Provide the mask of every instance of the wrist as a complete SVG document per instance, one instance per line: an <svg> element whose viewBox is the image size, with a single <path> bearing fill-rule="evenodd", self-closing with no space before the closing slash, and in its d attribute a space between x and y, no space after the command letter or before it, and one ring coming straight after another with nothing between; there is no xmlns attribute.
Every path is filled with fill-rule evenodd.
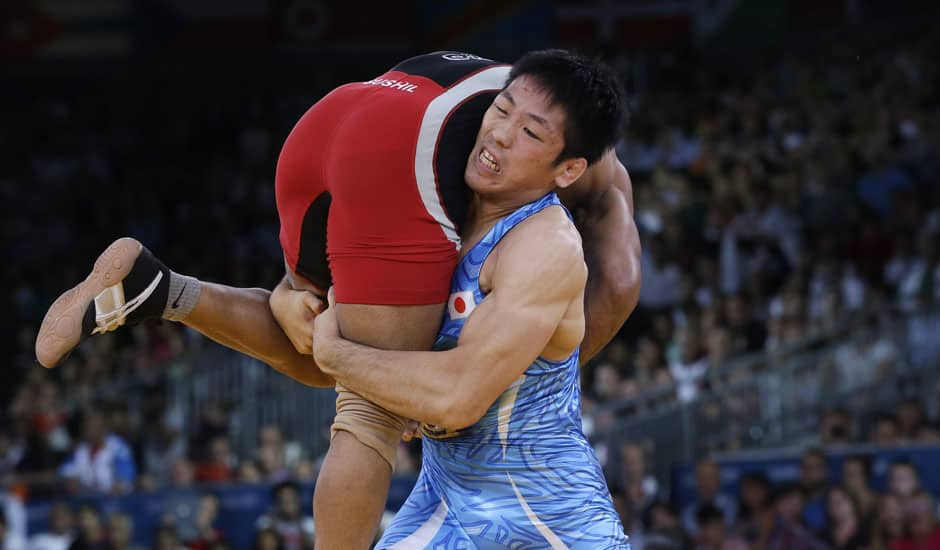
<svg viewBox="0 0 940 550"><path fill-rule="evenodd" d="M320 337L314 344L315 351L314 356L317 364L324 373L332 377L336 378L338 373L336 367L337 362L336 359L337 353L338 339L330 337L324 338Z"/></svg>

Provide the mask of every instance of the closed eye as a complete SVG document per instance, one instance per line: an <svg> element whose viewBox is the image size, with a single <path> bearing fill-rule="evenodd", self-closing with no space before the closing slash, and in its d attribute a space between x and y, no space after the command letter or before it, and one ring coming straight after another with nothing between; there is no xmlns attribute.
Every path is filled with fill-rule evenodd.
<svg viewBox="0 0 940 550"><path fill-rule="evenodd" d="M494 106L499 113L503 115L509 114L508 113L508 111L494 104Z"/></svg>
<svg viewBox="0 0 940 550"><path fill-rule="evenodd" d="M525 133L532 138L539 141L543 141L540 137L527 128L523 128Z"/></svg>

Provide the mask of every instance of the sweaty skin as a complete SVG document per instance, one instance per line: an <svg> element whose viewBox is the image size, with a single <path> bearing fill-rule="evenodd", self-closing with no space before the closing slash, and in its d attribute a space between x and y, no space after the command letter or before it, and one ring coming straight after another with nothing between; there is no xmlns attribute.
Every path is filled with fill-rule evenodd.
<svg viewBox="0 0 940 550"><path fill-rule="evenodd" d="M462 331L457 346L447 351L426 352L380 350L353 343L341 337L334 310L329 308L315 320L314 351L318 363L325 372L370 400L398 414L446 428L462 428L476 422L499 395L540 355L550 360L560 360L570 355L578 346L584 333L583 293L587 275L578 234L561 209L556 207L547 209L522 223L504 238L485 262L480 278L481 288L488 295L473 311Z"/></svg>
<svg viewBox="0 0 940 550"><path fill-rule="evenodd" d="M461 428L477 421L501 392L540 356L551 360L567 356L581 344L585 335L584 294L588 273L578 232L560 208L549 208L524 221L499 242L482 267L480 284L487 297L471 314L454 349L437 352L391 352L372 349L343 339L332 307L316 319L313 346L316 359L322 370L362 395L400 415L449 428ZM550 191L574 189L586 185L581 197L600 194L595 187L619 179L624 185L587 206L603 205L606 209L589 231L597 232L607 228L605 224L635 229L622 191L629 183L625 171L610 152L587 175L585 158L555 161L562 148L565 114L558 106L550 104L538 85L524 76L512 82L496 99L484 117L475 147L468 160L465 178L474 193L462 249L465 254L501 218ZM601 317L607 328L592 340L599 349L613 336L627 314L607 307ZM623 269L598 270L602 283ZM630 243L629 230L626 235L600 242ZM599 284L600 289L623 288L609 284ZM628 253L627 265L636 258ZM638 244L629 251L639 253ZM622 267L622 260L610 264Z"/></svg>
<svg viewBox="0 0 940 550"><path fill-rule="evenodd" d="M605 347L617 333L638 303L641 284L640 258L641 248L638 231L634 221L632 186L628 172L618 159L613 151L609 151L601 160L589 167L577 183L557 192L564 205L572 212L584 211L576 226L582 238L585 261L588 267L588 279L585 294L585 334L580 350L580 360L583 365Z"/></svg>

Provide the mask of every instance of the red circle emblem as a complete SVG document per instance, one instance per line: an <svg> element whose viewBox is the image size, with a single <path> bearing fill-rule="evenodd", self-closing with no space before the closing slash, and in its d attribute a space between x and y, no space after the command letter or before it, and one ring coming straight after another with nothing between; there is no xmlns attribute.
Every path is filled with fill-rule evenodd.
<svg viewBox="0 0 940 550"><path fill-rule="evenodd" d="M466 303L462 297L457 297L454 301L454 308L456 312L461 314L466 311Z"/></svg>

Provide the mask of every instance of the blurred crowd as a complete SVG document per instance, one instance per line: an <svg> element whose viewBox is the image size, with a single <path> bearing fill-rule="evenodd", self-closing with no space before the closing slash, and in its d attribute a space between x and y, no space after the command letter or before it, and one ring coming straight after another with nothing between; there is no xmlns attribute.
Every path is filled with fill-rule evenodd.
<svg viewBox="0 0 940 550"><path fill-rule="evenodd" d="M920 471L912 462L902 459L892 462L887 469L885 490L873 490L873 470L869 455L855 455L845 458L837 471L831 471L826 454L818 448L810 448L801 455L798 480L774 484L763 471L750 471L741 476L736 493L724 491L719 464L705 458L694 465L695 499L680 509L673 508L652 479L625 487L612 485L612 495L635 548L641 550L746 550L750 549L809 550L819 549L872 550L940 549L940 524L936 499L920 486ZM625 443L621 449L623 475L632 479L644 479L646 466L644 449L635 443Z"/></svg>
<svg viewBox="0 0 940 550"><path fill-rule="evenodd" d="M33 337L47 305L67 286L82 278L99 251L118 235L135 235L176 271L239 286L273 287L283 270L273 190L273 169L281 141L304 109L334 83L327 74L276 89L251 73L236 81L220 72L180 69L115 78L79 77L68 96L42 85L3 91L12 100L0 102L0 234L15 269L0 272L4 288L0 347L8 359L8 382L0 388L0 492L5 506L0 539L25 538L19 506L24 498L182 488L232 482L277 484L276 509L258 524L257 548L303 548L313 525L291 502L292 482L315 480L318 459L272 425L260 430L255 452L239 456L231 441L232 412L222 403L201 412L198 426L185 425L167 389L194 369L191 357L204 340L170 323L133 327L90 341L52 372L33 362ZM618 153L631 173L644 252L641 303L619 336L584 373L585 411L659 387L674 388L673 399L695 401L710 369L747 354L780 350L860 319L875 327L886 310L914 316L940 305L940 187L936 181L940 136L937 37L916 34L891 45L837 47L810 57L769 56L754 71L661 58L649 71L649 85L631 102L632 117ZM614 495L638 549L647 548L927 548L937 539L935 502L917 486L917 471L903 462L892 466L890 490L881 496L868 488L869 465L862 459L847 461L840 476L827 472L818 452L806 453L800 485L773 485L759 472L745 479L737 496L718 493L714 463L702 461L697 468L698 502L676 511L663 501L665 482L646 473L643 445L623 443L608 462ZM840 408L826 412L821 442L937 441L937 430L913 401L893 412L859 420ZM878 383L893 363L938 355L940 322L931 321L908 350L887 338L849 343L835 355L834 366L846 386ZM128 517L55 505L44 541L32 547L128 548ZM209 492L183 507L196 511L184 521L169 514L159 536L159 548L221 548L225 537L211 528L218 501ZM413 447L402 447L400 471L409 473L420 464ZM121 393L133 385L146 401L132 410Z"/></svg>
<svg viewBox="0 0 940 550"><path fill-rule="evenodd" d="M828 410L820 424L819 447L810 447L801 455L798 477L793 480L784 469L762 467L758 461L739 477L723 476L718 463L708 458L700 460L694 468L694 499L678 509L674 493L653 473L650 462L655 450L651 442L642 440L618 441L616 448L605 448L599 455L606 458L606 476L621 519L631 537L634 550L863 550L940 549L940 509L934 495L921 485L921 467L905 457L885 462L871 451L893 449L903 457L912 444L938 444L940 431L926 419L921 402L907 399L896 411L877 413L869 433L856 438L851 416L841 408ZM843 449L866 449L836 461L829 453ZM880 459L884 483L876 483L876 464ZM736 494L724 491L730 482L738 485Z"/></svg>
<svg viewBox="0 0 940 550"><path fill-rule="evenodd" d="M649 93L636 97L629 128L618 151L634 182L637 221L643 245L643 282L639 308L588 377L592 398L603 401L633 396L653 386L675 383L679 400L694 399L708 370L743 354L783 349L858 320L877 326L880 313L893 310L912 316L940 305L940 185L936 184L940 123L936 36L917 36L891 45L840 45L807 57L767 58L760 71L752 72L672 61L649 83ZM937 357L938 342L929 335L940 327L935 321L909 349L884 338L847 347L837 358L838 383L863 385L877 382L890 365L918 356Z"/></svg>
<svg viewBox="0 0 940 550"><path fill-rule="evenodd" d="M285 481L272 486L272 508L255 520L253 537L250 546L233 540L218 527L220 512L220 498L212 492L187 492L172 498L165 507L151 544L143 545L135 543L133 519L121 510L106 514L93 503L84 503L74 507L65 501L55 501L49 510L46 530L26 536L22 531L22 526L13 526L9 520L0 519L0 548L9 549L50 550L142 550L146 548L157 550L226 550L232 548L251 548L255 550L313 550L315 535L313 521L309 514L308 507L301 499L302 491L296 482Z"/></svg>

